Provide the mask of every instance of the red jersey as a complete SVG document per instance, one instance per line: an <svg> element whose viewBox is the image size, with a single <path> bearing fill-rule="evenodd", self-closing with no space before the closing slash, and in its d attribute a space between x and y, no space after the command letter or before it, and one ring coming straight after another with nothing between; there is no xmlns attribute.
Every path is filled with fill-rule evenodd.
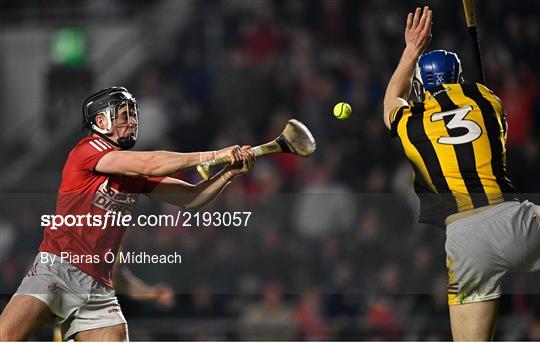
<svg viewBox="0 0 540 343"><path fill-rule="evenodd" d="M87 225L87 220L80 220L76 225L55 227L49 226L44 229L44 238L39 247L39 251L52 253L59 256L63 253L72 256L96 256L93 261L83 258L79 259L81 263L65 260L108 287L112 287L112 270L114 263L107 263L104 256L110 251L116 256L125 231L125 227L111 225L112 219L106 217L106 213L118 215L126 215L131 213L141 193L150 193L163 178L134 177L119 175L110 175L99 173L94 169L100 159L105 155L117 149L104 139L89 136L82 139L69 154L62 173L62 178L56 204L56 215L64 217L68 216L75 217L91 216L101 218L104 224L97 226Z"/></svg>

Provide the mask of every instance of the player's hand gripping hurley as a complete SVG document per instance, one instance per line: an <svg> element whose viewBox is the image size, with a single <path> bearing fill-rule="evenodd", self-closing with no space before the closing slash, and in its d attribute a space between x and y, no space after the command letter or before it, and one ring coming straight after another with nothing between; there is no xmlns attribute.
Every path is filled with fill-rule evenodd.
<svg viewBox="0 0 540 343"><path fill-rule="evenodd" d="M316 143L311 133L304 124L297 120L291 118L287 123L281 134L275 139L269 142L252 148L252 149L257 157L262 156L279 153L290 153L305 157L309 156L316 150ZM203 179L207 180L209 176L210 167L226 164L230 162L230 156L226 156L212 160L202 163L197 166L197 170Z"/></svg>

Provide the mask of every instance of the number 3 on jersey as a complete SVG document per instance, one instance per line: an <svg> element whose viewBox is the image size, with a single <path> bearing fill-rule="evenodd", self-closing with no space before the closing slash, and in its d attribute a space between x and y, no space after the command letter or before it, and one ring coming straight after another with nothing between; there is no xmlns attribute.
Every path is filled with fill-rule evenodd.
<svg viewBox="0 0 540 343"><path fill-rule="evenodd" d="M438 121L443 119L447 116L452 116L452 119L445 125L449 129L463 128L467 130L467 133L459 136L452 137L446 136L442 136L438 138L437 142L441 144L457 145L471 142L479 138L482 133L482 129L475 121L464 119L472 109L471 105L466 107L460 108L448 111L435 113L431 117L432 122Z"/></svg>

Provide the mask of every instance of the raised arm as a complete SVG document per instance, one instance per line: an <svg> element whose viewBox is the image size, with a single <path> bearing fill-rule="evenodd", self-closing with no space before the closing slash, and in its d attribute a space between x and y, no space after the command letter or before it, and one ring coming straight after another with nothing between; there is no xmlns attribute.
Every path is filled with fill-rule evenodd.
<svg viewBox="0 0 540 343"><path fill-rule="evenodd" d="M389 82L386 91L384 99L384 121L386 126L390 129L390 113L394 108L407 105L407 99L410 93L412 79L417 61L428 45L431 39L432 12L426 5L423 9L417 8L414 13L409 13L407 17L405 32L405 41L406 45L398 65Z"/></svg>

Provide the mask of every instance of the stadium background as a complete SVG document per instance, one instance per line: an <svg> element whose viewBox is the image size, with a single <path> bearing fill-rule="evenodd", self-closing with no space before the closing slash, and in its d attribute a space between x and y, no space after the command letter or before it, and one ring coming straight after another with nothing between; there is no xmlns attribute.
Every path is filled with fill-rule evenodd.
<svg viewBox="0 0 540 343"><path fill-rule="evenodd" d="M179 250L185 262L180 266L131 265L133 272L150 283L167 282L177 293L176 305L168 310L149 303L130 301L119 289L119 295L133 340L271 339L340 340L449 340L443 230L415 223L417 204L409 186L411 174L398 145L391 141L381 120L383 91L401 54L405 14L425 1L310 1L306 0L254 1L78 1L0 0L0 119L2 133L0 179L0 287L2 308L22 279L41 239L40 214L53 214L55 194L66 154L80 138L80 103L91 91L113 85L126 85L137 98L142 115L138 149L161 149L187 151L214 149L232 144L261 143L275 137L290 116L301 120L311 129L318 142L318 152L309 160L286 156L260 159L252 173L235 181L208 210L253 210L253 219L247 229L143 228L127 232L123 249L166 253ZM539 85L540 4L536 1L480 1L476 2L488 86L503 99L509 122L508 159L511 178L522 193L539 193ZM540 300L537 275L512 274L506 283L495 340L540 340ZM432 47L456 51L461 55L466 79L472 65L460 1L447 0L427 3L435 10ZM330 116L333 104L346 99L355 110L352 118L342 123ZM136 213L171 213L177 209L142 200ZM50 339L50 327L39 331L34 339ZM182 177L196 182L194 172L185 172Z"/></svg>

